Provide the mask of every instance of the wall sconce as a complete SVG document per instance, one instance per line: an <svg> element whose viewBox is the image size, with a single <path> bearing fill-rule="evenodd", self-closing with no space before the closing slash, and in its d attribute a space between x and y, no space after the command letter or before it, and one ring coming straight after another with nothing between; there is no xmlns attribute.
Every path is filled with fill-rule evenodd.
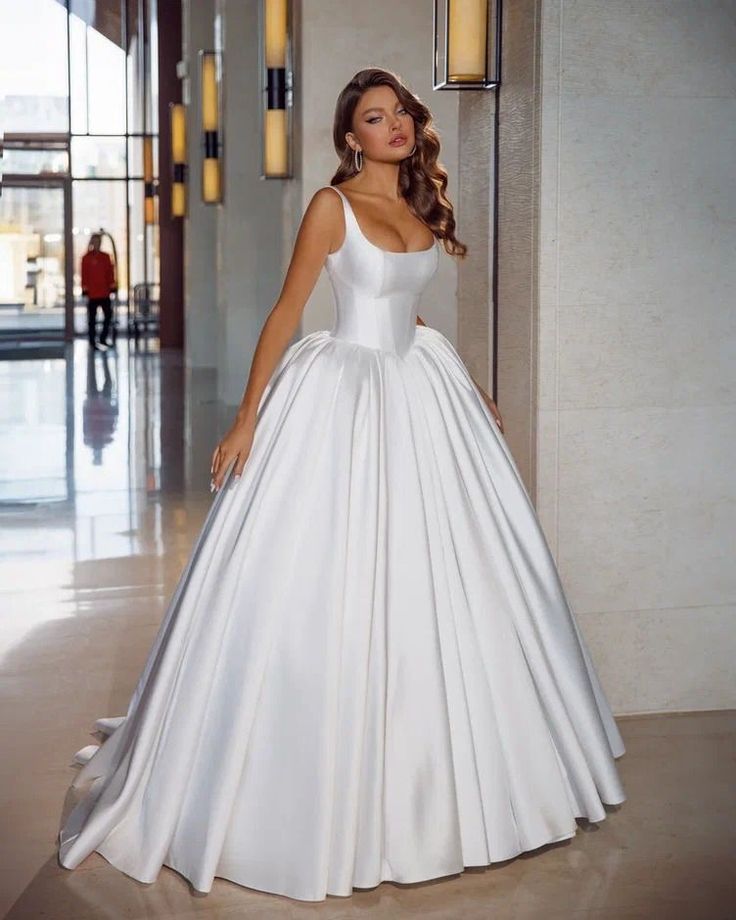
<svg viewBox="0 0 736 920"><path fill-rule="evenodd" d="M260 46L263 95L261 134L262 144L261 178L291 178L293 74L291 59L292 42L291 37L292 13L290 0L261 0L261 13Z"/></svg>
<svg viewBox="0 0 736 920"><path fill-rule="evenodd" d="M185 217L187 212L187 197L186 184L187 174L186 111L184 104L179 103L169 103L172 174L171 193L171 217Z"/></svg>
<svg viewBox="0 0 736 920"><path fill-rule="evenodd" d="M203 137L202 184L202 199L205 204L222 202L222 164L221 160L222 146L220 137L221 113L221 56L219 52L211 51L200 51L201 124Z"/></svg>
<svg viewBox="0 0 736 920"><path fill-rule="evenodd" d="M433 89L491 89L500 85L501 36L501 14L502 0L434 0L434 39Z"/></svg>
<svg viewBox="0 0 736 920"><path fill-rule="evenodd" d="M144 221L146 225L154 225L156 222L156 209L155 205L156 189L154 181L153 154L153 137L146 134L143 138L143 166L144 188Z"/></svg>

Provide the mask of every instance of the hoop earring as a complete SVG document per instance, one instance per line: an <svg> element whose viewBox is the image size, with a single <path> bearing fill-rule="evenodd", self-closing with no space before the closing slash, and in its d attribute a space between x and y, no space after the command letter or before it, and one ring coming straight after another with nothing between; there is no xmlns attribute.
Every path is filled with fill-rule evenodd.
<svg viewBox="0 0 736 920"><path fill-rule="evenodd" d="M363 155L361 150L354 149L353 153L354 165L356 171L361 171L363 164ZM360 156L360 161L358 165L358 156Z"/></svg>
<svg viewBox="0 0 736 920"><path fill-rule="evenodd" d="M416 150L416 143L415 143L412 149L408 155L408 156L412 156Z"/></svg>

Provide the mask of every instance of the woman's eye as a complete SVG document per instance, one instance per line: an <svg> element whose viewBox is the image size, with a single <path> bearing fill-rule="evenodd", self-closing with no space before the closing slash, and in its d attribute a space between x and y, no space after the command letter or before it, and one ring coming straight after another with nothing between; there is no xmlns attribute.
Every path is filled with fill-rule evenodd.
<svg viewBox="0 0 736 920"><path fill-rule="evenodd" d="M380 120L381 116L375 116L368 119L368 123L372 124L376 122L378 120ZM399 111L403 113L407 113L407 109L403 108L402 107Z"/></svg>

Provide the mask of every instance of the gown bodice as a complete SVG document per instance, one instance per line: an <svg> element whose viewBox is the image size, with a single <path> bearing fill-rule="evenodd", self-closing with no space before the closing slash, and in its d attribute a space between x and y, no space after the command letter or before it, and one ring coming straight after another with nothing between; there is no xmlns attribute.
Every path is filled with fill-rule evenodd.
<svg viewBox="0 0 736 920"><path fill-rule="evenodd" d="M417 306L422 292L437 270L439 261L438 240L434 240L430 248L409 252L397 252L384 250L369 241L362 232L347 197L335 186L326 186L338 193L342 199L345 219L345 236L341 247L327 256L326 267L333 289L336 309L335 321L331 333L334 337L372 348L403 355L411 347L416 329Z"/></svg>

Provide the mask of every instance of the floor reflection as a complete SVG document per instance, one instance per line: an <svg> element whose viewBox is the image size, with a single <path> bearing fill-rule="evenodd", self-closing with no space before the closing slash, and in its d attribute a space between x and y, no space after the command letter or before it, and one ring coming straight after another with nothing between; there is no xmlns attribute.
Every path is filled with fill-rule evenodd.
<svg viewBox="0 0 736 920"><path fill-rule="evenodd" d="M116 348L103 353L91 350L84 341L74 341L58 359L0 361L0 378L3 396L0 412L0 499L2 505L59 501L75 502L81 495L122 490L129 493L141 489L150 494L161 488L162 433L183 432L181 421L175 417L183 412L182 394L169 391L165 412L161 399L161 378L166 376L181 387L183 378L179 353L163 354L153 349L139 350L122 338ZM169 471L169 479L183 486L184 457L181 440L168 453L167 461L180 469Z"/></svg>
<svg viewBox="0 0 736 920"><path fill-rule="evenodd" d="M113 442L119 413L117 379L117 372L114 381L111 366L114 360L117 369L117 351L110 352L106 351L101 353L89 348L87 354L86 392L84 401L82 405L83 435L84 444L92 449L94 466L102 466L104 447Z"/></svg>
<svg viewBox="0 0 736 920"><path fill-rule="evenodd" d="M0 361L0 599L4 608L0 623L0 651L5 659L38 625L84 612L92 601L118 598L142 591L157 597L164 595L168 572L182 567L210 500L208 458L216 437L217 413L212 411L212 394L187 380L180 352L161 352L149 341L139 346L120 338L115 348L105 352L92 351L84 340L74 341L60 358Z"/></svg>

